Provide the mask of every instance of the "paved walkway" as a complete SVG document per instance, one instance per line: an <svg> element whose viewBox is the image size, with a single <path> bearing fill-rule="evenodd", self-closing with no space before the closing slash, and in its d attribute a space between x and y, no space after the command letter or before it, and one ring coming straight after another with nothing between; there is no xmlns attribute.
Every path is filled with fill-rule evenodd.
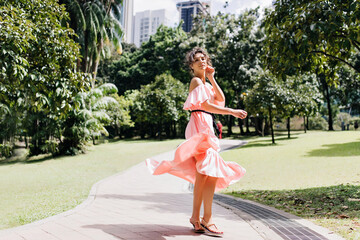
<svg viewBox="0 0 360 240"><path fill-rule="evenodd" d="M110 177L94 185L88 198L83 204L72 210L34 223L11 229L0 231L0 240L83 240L150 239L154 240L167 239L215 239L212 237L193 233L188 221L192 208L192 195L189 191L187 182L168 174L157 176L150 175L144 163L141 163L124 172ZM221 195L216 195L213 209L214 221L225 233L223 239L235 240L290 239L342 239L326 229L314 225L309 222L286 213L248 201L239 200ZM244 142L222 140L221 147L229 149L244 144ZM159 159L172 159L173 151L155 157ZM286 234L288 225L294 229L301 227L303 231ZM281 222L274 221L274 217L281 218ZM321 238L311 238L316 235Z"/></svg>

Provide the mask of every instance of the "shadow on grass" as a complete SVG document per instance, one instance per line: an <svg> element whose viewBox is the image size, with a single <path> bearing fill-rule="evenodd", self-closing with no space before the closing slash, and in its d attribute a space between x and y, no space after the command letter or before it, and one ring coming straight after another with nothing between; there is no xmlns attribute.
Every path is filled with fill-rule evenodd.
<svg viewBox="0 0 360 240"><path fill-rule="evenodd" d="M338 144L332 144L322 145L322 149L315 149L307 153L306 157L343 157L356 156L360 156L360 141L356 142L354 142Z"/></svg>
<svg viewBox="0 0 360 240"><path fill-rule="evenodd" d="M275 140L275 144L272 143L272 139L261 139L254 141L252 141L247 144L241 147L244 148L261 147L273 146L277 146L282 145L277 142L281 141L279 142L283 141L296 139L299 137L291 137L290 139L286 136L287 137L276 137Z"/></svg>
<svg viewBox="0 0 360 240"><path fill-rule="evenodd" d="M42 155L36 156L36 158L14 159L16 160L10 159L5 159L0 161L0 166L3 165L23 164L30 164L42 162L49 160L58 159L56 158L65 157L63 156L54 156L47 154Z"/></svg>

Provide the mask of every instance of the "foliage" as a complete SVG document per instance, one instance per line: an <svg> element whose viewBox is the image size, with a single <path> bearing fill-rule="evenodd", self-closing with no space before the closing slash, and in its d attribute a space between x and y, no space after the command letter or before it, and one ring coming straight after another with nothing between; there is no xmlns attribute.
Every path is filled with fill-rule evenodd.
<svg viewBox="0 0 360 240"><path fill-rule="evenodd" d="M81 53L82 57L80 65L83 72L91 73L94 80L96 77L97 69L101 58L105 58L110 57L111 45L115 46L115 50L120 54L122 53L121 42L123 32L120 23L121 16L120 7L122 0L84 0L60 0L59 4L65 4L67 10L70 14L70 19L68 19L70 26L76 33L77 38L73 38L81 45ZM94 81L92 84L94 88Z"/></svg>
<svg viewBox="0 0 360 240"><path fill-rule="evenodd" d="M312 76L289 77L284 81L277 78L268 71L264 71L260 68L254 78L256 83L252 89L250 89L245 97L245 103L246 109L254 115L268 118L271 126L272 116L276 116L284 118L292 117L296 115L309 115L315 112L318 106L321 102L320 95L316 86L316 79Z"/></svg>
<svg viewBox="0 0 360 240"><path fill-rule="evenodd" d="M165 130L169 138L171 131L173 136L176 135L176 127L174 130L174 124L186 122L188 115L183 109L182 105L185 100L187 95L187 91L184 84L170 75L170 73L165 73L156 77L154 82L147 85L142 86L140 90L126 92L127 99L133 99L133 104L131 108L131 115L136 125L140 130L140 135L144 138L146 133L153 137L157 136L161 138L162 131Z"/></svg>
<svg viewBox="0 0 360 240"><path fill-rule="evenodd" d="M124 96L120 96L116 93L115 93L111 95L110 96L116 100L118 104L111 106L106 109L107 113L111 119L111 121L106 127L107 130L112 129L113 133L111 134L110 132L108 133L114 137L117 136L121 137L122 132L132 127L134 127L134 123L131 118L130 113L130 106L134 104L133 103L130 99L126 99Z"/></svg>
<svg viewBox="0 0 360 240"><path fill-rule="evenodd" d="M130 48L130 51L126 51L120 59L114 59L106 60L100 65L98 77L99 81L108 82L115 84L119 90L120 95L124 93L125 91L133 89L139 89L141 85L145 85L154 81L155 77L169 71L171 75L183 82L188 82L190 77L188 71L184 69L184 62L186 51L189 49L184 48L181 44L187 37L180 25L176 28L171 28L164 26L160 26L155 34L151 36L149 41L145 43L138 49Z"/></svg>
<svg viewBox="0 0 360 240"><path fill-rule="evenodd" d="M76 60L79 56L79 46L72 40L75 36L72 30L62 26L61 22L69 19L65 9L54 0L41 1L37 0L24 1L26 0L14 1L1 1L0 10L1 14L0 23L0 49L0 111L5 113L0 120L0 127L6 129L0 136L0 141L15 142L15 136L24 134L29 136L36 153L41 152L40 147L50 138L56 135L59 129L60 123L74 107L72 100L76 94L88 88L88 77L76 71Z"/></svg>
<svg viewBox="0 0 360 240"><path fill-rule="evenodd" d="M358 57L360 50L360 6L357 1L349 0L333 0L329 1L315 0L298 1L284 0L279 0L274 2L275 7L273 11L268 12L264 22L267 36L265 42L265 53L264 58L269 69L273 72L280 75L288 74L292 75L296 72L306 71L312 71L314 67L318 68L320 72L326 72L328 66L332 66L335 64L345 64L360 73L360 64L359 59L351 58L354 54Z"/></svg>
<svg viewBox="0 0 360 240"><path fill-rule="evenodd" d="M11 157L13 153L14 147L13 145L5 144L0 144L0 158L4 158L3 157L7 158Z"/></svg>
<svg viewBox="0 0 360 240"><path fill-rule="evenodd" d="M74 103L79 105L79 109L74 109L64 123L64 130L63 135L64 139L60 144L60 153L74 155L84 150L85 145L88 140L92 139L94 143L96 138L102 135L108 136L108 133L105 126L111 123L112 120L108 114L107 109L111 109L118 106L119 103L112 97L108 96L117 92L117 88L112 84L108 83L102 85L87 92L81 92L74 97Z"/></svg>
<svg viewBox="0 0 360 240"><path fill-rule="evenodd" d="M314 115L316 116L309 117L309 122L308 126L309 130L326 130L327 128L327 122L324 118L319 115Z"/></svg>
<svg viewBox="0 0 360 240"><path fill-rule="evenodd" d="M341 67L338 72L339 80L338 84L333 87L333 94L335 99L345 108L349 110L353 114L360 114L360 75L348 67Z"/></svg>
<svg viewBox="0 0 360 240"><path fill-rule="evenodd" d="M349 113L343 112L341 112L337 114L335 124L341 129L344 124L344 126L346 130L346 125L349 124L350 126L351 115Z"/></svg>

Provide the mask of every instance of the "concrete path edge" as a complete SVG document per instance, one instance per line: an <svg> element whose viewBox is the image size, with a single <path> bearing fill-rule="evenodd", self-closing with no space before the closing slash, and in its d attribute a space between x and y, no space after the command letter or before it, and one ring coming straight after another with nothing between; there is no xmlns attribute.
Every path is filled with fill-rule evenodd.
<svg viewBox="0 0 360 240"><path fill-rule="evenodd" d="M242 199L241 200L258 206L267 209L276 213L283 216L293 220L306 227L322 235L330 240L345 240L343 238L332 231L323 227L319 226L308 220L301 218L297 216L275 208L270 206L264 205L253 201ZM214 201L218 204L222 206L232 210L232 211L240 216L246 221L257 231L264 236L265 239L272 239L270 240L283 239L265 225L250 215L234 207L219 201ZM233 199L238 200L236 197L224 194L216 193L222 196Z"/></svg>

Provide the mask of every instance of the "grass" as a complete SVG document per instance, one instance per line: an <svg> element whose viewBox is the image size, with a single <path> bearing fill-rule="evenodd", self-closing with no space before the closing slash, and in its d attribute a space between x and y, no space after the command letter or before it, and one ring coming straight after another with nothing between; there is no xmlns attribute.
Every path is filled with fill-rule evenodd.
<svg viewBox="0 0 360 240"><path fill-rule="evenodd" d="M228 161L235 161L247 169L247 173L242 180L226 189L226 193L256 201L287 211L315 222L338 233L348 239L359 239L360 225L359 221L360 217L360 164L360 132L350 131L320 132L312 131L306 134L299 132L293 132L291 139L287 139L286 133L278 133L275 145L271 144L271 138L248 138L249 144L235 150L222 153L223 158Z"/></svg>
<svg viewBox="0 0 360 240"><path fill-rule="evenodd" d="M106 177L122 171L142 161L151 156L174 149L182 140L152 141L130 141L123 140L115 142L96 146L89 149L88 153L72 157L46 158L38 159L28 162L6 163L0 163L0 229L4 229L21 225L45 218L65 211L73 208L78 205L86 199L93 184Z"/></svg>

